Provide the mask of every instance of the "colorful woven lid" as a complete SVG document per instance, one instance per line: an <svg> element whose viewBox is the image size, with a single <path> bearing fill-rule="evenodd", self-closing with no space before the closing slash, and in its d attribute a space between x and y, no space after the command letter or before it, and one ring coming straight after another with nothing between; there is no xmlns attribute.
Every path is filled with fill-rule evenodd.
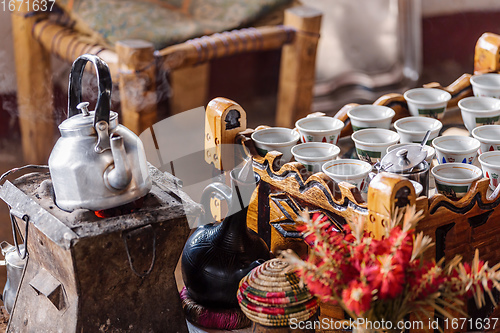
<svg viewBox="0 0 500 333"><path fill-rule="evenodd" d="M292 318L298 321L302 321L307 320L316 314L318 307L317 300L313 297L305 286L291 269L288 262L281 259L272 259L257 267L241 280L237 294L240 307L247 317L253 321L265 326L289 326Z"/></svg>

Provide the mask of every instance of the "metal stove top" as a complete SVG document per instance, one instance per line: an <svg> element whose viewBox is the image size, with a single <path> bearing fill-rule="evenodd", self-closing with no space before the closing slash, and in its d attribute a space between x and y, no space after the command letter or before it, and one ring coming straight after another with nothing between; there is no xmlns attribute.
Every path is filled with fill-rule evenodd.
<svg viewBox="0 0 500 333"><path fill-rule="evenodd" d="M183 192L179 190L179 180L170 174L162 172L150 164L149 169L153 184L151 191L144 198L141 208L130 213L106 218L98 217L93 211L81 209L69 213L58 208L54 201L52 186L49 173L38 172L25 175L11 182L7 181L0 189L0 196L11 208L12 212L29 216L33 225L41 231L53 241L60 246L67 249L79 239L87 237L92 237L121 230L132 229L163 220L178 218L186 216L193 218L201 213L202 208Z"/></svg>

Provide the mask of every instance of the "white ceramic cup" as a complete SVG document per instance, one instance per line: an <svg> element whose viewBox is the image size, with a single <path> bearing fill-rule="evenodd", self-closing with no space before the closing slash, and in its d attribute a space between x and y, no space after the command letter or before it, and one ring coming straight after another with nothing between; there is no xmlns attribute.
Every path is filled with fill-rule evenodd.
<svg viewBox="0 0 500 333"><path fill-rule="evenodd" d="M480 75L475 75L470 78L470 82L472 86L473 90L474 96L479 97L487 97L500 98L500 74L496 73L488 73Z"/></svg>
<svg viewBox="0 0 500 333"><path fill-rule="evenodd" d="M421 148L424 149L427 153L427 155L425 159L429 164L430 166L435 156L435 150L432 146L425 145ZM420 146L420 144L414 143L401 143L393 145L392 145L387 148L387 153L388 153L393 150L400 147L409 145L414 146Z"/></svg>
<svg viewBox="0 0 500 333"><path fill-rule="evenodd" d="M474 128L484 125L500 124L500 100L492 97L468 97L459 101L458 105L461 111L462 118L465 126L469 131L471 133Z"/></svg>
<svg viewBox="0 0 500 333"><path fill-rule="evenodd" d="M486 152L480 155L478 159L480 164L483 171L483 175L490 179L489 185L490 189L495 190L498 185L500 180L499 175L500 177L500 151L489 151L491 152Z"/></svg>
<svg viewBox="0 0 500 333"><path fill-rule="evenodd" d="M425 136L427 130L431 130L430 135L426 144L429 145L432 140L438 136L441 129L443 125L439 120L431 118L425 117L412 116L399 119L393 124L396 130L400 136L400 143L421 143Z"/></svg>
<svg viewBox="0 0 500 333"><path fill-rule="evenodd" d="M366 193L368 190L368 186L367 177L369 173L372 169L372 167L369 163L358 160L352 159L340 159L327 162L323 165L323 172L327 175L333 180L338 183L344 181L349 183L357 187L362 193Z"/></svg>
<svg viewBox="0 0 500 333"><path fill-rule="evenodd" d="M307 171L314 172L312 173L320 172L324 163L336 159L340 152L340 148L335 145L330 143L314 142L309 142L296 145L292 147L291 151L296 161L302 163L306 167Z"/></svg>
<svg viewBox="0 0 500 333"><path fill-rule="evenodd" d="M297 121L295 125L300 134L301 141L304 143L309 142L323 142L337 144L340 133L344 126L344 123L340 120L332 117L322 116L320 117L309 117L303 118Z"/></svg>
<svg viewBox="0 0 500 333"><path fill-rule="evenodd" d="M446 164L438 165L431 169L431 172L435 179L436 187L437 191L442 194L453 200L457 200L466 195L469 190L472 183L482 177L482 172L480 168L473 165L458 163L448 163Z"/></svg>
<svg viewBox="0 0 500 333"><path fill-rule="evenodd" d="M292 158L291 148L299 142L299 134L295 131L291 129L278 127L273 127L255 131L251 136L260 155L265 156L270 151L277 151L283 154L281 161L284 163L289 162Z"/></svg>
<svg viewBox="0 0 500 333"><path fill-rule="evenodd" d="M385 106L377 105L358 105L347 111L347 115L349 116L353 130L353 131L357 131L362 129L371 128L380 128L389 129L392 119L395 115L395 111L391 108Z"/></svg>
<svg viewBox="0 0 500 333"><path fill-rule="evenodd" d="M472 164L475 160L478 154L478 150L480 146L480 142L475 138L457 135L445 136L438 137L433 140L432 144L436 151L437 159L439 164L452 163L459 163Z"/></svg>
<svg viewBox="0 0 500 333"><path fill-rule="evenodd" d="M451 98L451 94L443 90L434 88L417 88L408 90L404 93L404 97L407 102L410 113L413 116L423 116L438 119L442 119L448 102Z"/></svg>
<svg viewBox="0 0 500 333"><path fill-rule="evenodd" d="M480 141L480 154L490 151L500 151L500 125L483 125L485 126L476 127L472 132L472 136Z"/></svg>
<svg viewBox="0 0 500 333"><path fill-rule="evenodd" d="M385 156L388 147L398 142L400 138L399 134L391 130L376 128L368 128L370 129L365 129L354 132L351 136L352 140L354 141L357 154L360 160L374 164L379 161Z"/></svg>

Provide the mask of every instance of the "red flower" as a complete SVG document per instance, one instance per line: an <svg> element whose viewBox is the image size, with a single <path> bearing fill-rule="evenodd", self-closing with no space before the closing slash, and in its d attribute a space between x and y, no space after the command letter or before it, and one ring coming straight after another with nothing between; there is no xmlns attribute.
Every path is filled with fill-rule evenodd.
<svg viewBox="0 0 500 333"><path fill-rule="evenodd" d="M470 276L472 272L472 271L471 267L469 263L465 262L466 263L463 263L464 268L467 274L468 275Z"/></svg>
<svg viewBox="0 0 500 333"><path fill-rule="evenodd" d="M416 269L411 275L409 279L409 283L412 290L413 295L412 299L422 300L434 293L438 291L441 285L445 282L445 278L442 270L434 261L430 261L425 263L422 267Z"/></svg>
<svg viewBox="0 0 500 333"><path fill-rule="evenodd" d="M381 299L395 298L403 291L405 283L405 273L402 265L401 265L390 255L377 256L377 261L371 266L367 266L363 271L363 272L370 284L374 289L378 289L378 294Z"/></svg>
<svg viewBox="0 0 500 333"><path fill-rule="evenodd" d="M315 212L312 217L312 221L314 221L316 223L325 222L328 218L327 216L321 213L317 212Z"/></svg>
<svg viewBox="0 0 500 333"><path fill-rule="evenodd" d="M365 244L361 244L359 245L354 247L352 252L352 256L350 259L350 264L356 268L357 270L361 270L362 265L368 261L370 261L370 247Z"/></svg>
<svg viewBox="0 0 500 333"><path fill-rule="evenodd" d="M307 286L312 294L328 300L331 296L333 294L329 282L330 281L324 282L318 279L316 279L312 276L308 274L309 275L306 275L305 279Z"/></svg>
<svg viewBox="0 0 500 333"><path fill-rule="evenodd" d="M391 246L389 241L384 239L382 240L372 240L371 247L373 254L377 256L387 254L389 254Z"/></svg>
<svg viewBox="0 0 500 333"><path fill-rule="evenodd" d="M320 230L321 235L320 239L328 240L328 245L335 245L335 243L340 243L341 236L339 238L340 231L336 228L334 224L327 222L329 218L325 215L318 212L313 214L311 221L312 221L312 225L308 223L301 223L296 225L296 230L300 232L303 235L308 235L304 237L304 240L308 245L312 247L316 241L319 236L313 232L316 230ZM323 246L325 242L319 241L317 246Z"/></svg>
<svg viewBox="0 0 500 333"><path fill-rule="evenodd" d="M448 286L449 290L454 293L458 293L460 298L462 298L465 296L469 297L473 296L473 294L469 289L470 295L465 295L465 285L461 278L459 273L457 269L455 268L456 269L452 269L450 273L444 278L445 282L443 284Z"/></svg>
<svg viewBox="0 0 500 333"><path fill-rule="evenodd" d="M348 284L359 276L359 271L349 263L348 263L343 262L339 263L339 269L342 274L342 280L344 284Z"/></svg>
<svg viewBox="0 0 500 333"><path fill-rule="evenodd" d="M412 254L413 246L412 231L408 232L403 232L399 226L397 226L391 230L388 240L391 244L391 250L394 254L394 258L396 262L405 267L407 267L409 263Z"/></svg>
<svg viewBox="0 0 500 333"><path fill-rule="evenodd" d="M367 311L370 307L371 300L372 296L371 293L372 291L369 286L361 282L357 281L350 281L348 288L343 290L342 295L343 301L349 310L353 311L357 316Z"/></svg>
<svg viewBox="0 0 500 333"><path fill-rule="evenodd" d="M480 292L484 292L485 289L481 277L475 275L471 266L469 263L463 263L464 268L468 279L473 282L473 284L466 294L467 297L472 297L476 291L479 286ZM482 275L487 277L487 289L491 290L493 287L493 282L489 276L487 269ZM477 263L477 270L476 274L479 273L485 264L484 261L479 260Z"/></svg>
<svg viewBox="0 0 500 333"><path fill-rule="evenodd" d="M307 224L303 223L297 223L296 225L296 229L297 231L302 233L308 231L309 228Z"/></svg>

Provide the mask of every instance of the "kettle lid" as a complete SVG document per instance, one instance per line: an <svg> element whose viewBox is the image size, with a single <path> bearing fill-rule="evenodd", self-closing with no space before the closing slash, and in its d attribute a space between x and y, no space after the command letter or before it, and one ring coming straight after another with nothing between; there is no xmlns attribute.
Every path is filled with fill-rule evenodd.
<svg viewBox="0 0 500 333"><path fill-rule="evenodd" d="M394 172L398 173L406 171L412 169L424 161L427 156L427 152L419 145L405 145L407 146L402 146L391 151L384 156L380 162L382 166L389 165L383 170L390 172Z"/></svg>
<svg viewBox="0 0 500 333"><path fill-rule="evenodd" d="M75 115L63 121L58 127L62 135L72 133L78 132L80 134L84 134L91 135L95 133L94 124L95 111L89 111L87 114L81 113ZM115 111L110 111L109 128L110 130L115 128L118 124L118 115Z"/></svg>

